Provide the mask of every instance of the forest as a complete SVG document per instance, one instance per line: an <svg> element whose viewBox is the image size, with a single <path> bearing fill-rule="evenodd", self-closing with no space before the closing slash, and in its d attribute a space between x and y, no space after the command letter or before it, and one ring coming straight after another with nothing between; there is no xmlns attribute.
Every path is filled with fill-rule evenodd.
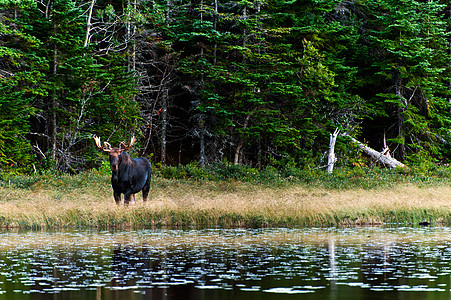
<svg viewBox="0 0 451 300"><path fill-rule="evenodd" d="M393 157L409 165L427 162L444 165L451 160L451 7L448 0L166 0L0 0L0 173L29 173L49 169L73 173L99 166L107 157L96 148L93 137L98 136L115 147L134 136L138 139L131 155L148 157L157 165L183 165L194 163L203 166L220 162L257 167L290 163L300 167L320 167L326 165L329 135L337 129L381 151L385 139ZM339 136L335 150L339 163L345 166L366 163L347 137Z"/></svg>

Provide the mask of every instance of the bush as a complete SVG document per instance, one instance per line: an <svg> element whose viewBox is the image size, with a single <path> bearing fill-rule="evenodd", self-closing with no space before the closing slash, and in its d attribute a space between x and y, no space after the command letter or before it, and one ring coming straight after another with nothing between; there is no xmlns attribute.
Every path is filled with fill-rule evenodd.
<svg viewBox="0 0 451 300"><path fill-rule="evenodd" d="M359 188L368 189L394 186L400 183L409 183L421 186L441 185L451 183L451 168L447 165L425 165L408 168L396 168L392 170L375 167L370 168L364 167L355 167L351 168L341 167L335 168L333 174L327 174L324 169L318 169L301 168L292 163L268 165L260 170L249 166L237 165L227 162L222 162L201 168L196 162L183 166L153 166L153 178L162 178L171 180L224 181L232 182L237 181L272 186L283 186L291 183L329 189L348 189ZM99 168L73 175L66 174L54 171L41 172L40 174L26 175L3 174L0 180L0 187L10 188L32 189L36 187L54 187L60 190L69 190L82 187L89 183L108 185L111 174L109 163L105 160ZM162 181L153 184L162 184Z"/></svg>
<svg viewBox="0 0 451 300"><path fill-rule="evenodd" d="M187 174L183 167L163 166L159 168L159 172L160 176L166 179L184 179L188 178Z"/></svg>
<svg viewBox="0 0 451 300"><path fill-rule="evenodd" d="M95 170L99 173L97 174L104 176L111 175L111 170L110 165L108 161L102 161L102 162L99 168L98 168Z"/></svg>
<svg viewBox="0 0 451 300"><path fill-rule="evenodd" d="M190 164L183 166L179 168L183 168L188 178L192 178L198 180L215 180L215 178L213 174L209 173L207 169L202 167L199 167L198 163L190 163Z"/></svg>
<svg viewBox="0 0 451 300"><path fill-rule="evenodd" d="M230 163L226 162L223 162L207 167L208 171L216 178L220 180L228 180L233 179L231 180L250 181L254 181L258 178L259 172L257 169L253 168L243 165L237 165Z"/></svg>
<svg viewBox="0 0 451 300"><path fill-rule="evenodd" d="M38 176L18 175L7 175L9 174L2 176L1 180L0 181L0 186L5 187L12 187L24 189L31 188L35 183L39 181L39 177Z"/></svg>

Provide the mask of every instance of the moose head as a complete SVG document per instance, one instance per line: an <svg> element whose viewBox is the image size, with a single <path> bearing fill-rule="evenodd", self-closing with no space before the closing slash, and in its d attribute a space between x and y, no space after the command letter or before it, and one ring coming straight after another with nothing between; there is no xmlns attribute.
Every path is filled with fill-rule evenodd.
<svg viewBox="0 0 451 300"><path fill-rule="evenodd" d="M129 157L122 156L121 153L129 149L135 144L136 140L135 136L133 136L129 145L126 145L124 141L120 143L118 148L112 148L110 144L106 142L102 145L99 137L94 137L97 147L102 150L109 153L110 166L112 171L114 172L118 170L119 165L123 159L127 159Z"/></svg>

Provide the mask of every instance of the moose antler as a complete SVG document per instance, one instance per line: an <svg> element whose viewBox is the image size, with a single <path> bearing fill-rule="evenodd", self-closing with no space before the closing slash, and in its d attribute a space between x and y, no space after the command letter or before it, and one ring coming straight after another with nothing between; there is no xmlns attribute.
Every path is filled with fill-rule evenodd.
<svg viewBox="0 0 451 300"><path fill-rule="evenodd" d="M95 136L94 139L97 147L102 150L106 152L110 152L112 148L110 144L108 142L104 142L104 145L101 145L101 142L99 137Z"/></svg>
<svg viewBox="0 0 451 300"><path fill-rule="evenodd" d="M134 135L131 139L130 145L127 146L125 143L126 142L121 142L119 146L119 147L121 150L122 151L128 150L129 149L135 144L136 140L135 136Z"/></svg>
<svg viewBox="0 0 451 300"><path fill-rule="evenodd" d="M113 149L109 143L108 142L104 142L104 144L102 145L99 137L95 136L94 139L96 144L98 148L106 152L109 152L113 150ZM130 145L127 146L124 141L119 144L119 149L117 148L113 148L120 151L118 152L120 153L121 152L129 149L135 144L136 140L135 136L134 135L131 139Z"/></svg>

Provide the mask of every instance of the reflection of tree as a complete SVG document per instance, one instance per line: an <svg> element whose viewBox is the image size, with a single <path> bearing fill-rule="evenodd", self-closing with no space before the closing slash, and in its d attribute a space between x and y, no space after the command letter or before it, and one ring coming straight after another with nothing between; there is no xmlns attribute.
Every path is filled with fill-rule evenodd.
<svg viewBox="0 0 451 300"><path fill-rule="evenodd" d="M139 249L132 247L119 245L114 247L112 261L112 269L114 273L111 284L113 286L125 286L136 285L136 278L144 278L146 274L148 274L151 267L150 257L149 256L148 249L144 248L137 250Z"/></svg>
<svg viewBox="0 0 451 300"><path fill-rule="evenodd" d="M335 255L335 239L331 237L329 240L328 248L329 250L329 255L330 273L330 277L331 279L335 279L337 277L337 273Z"/></svg>
<svg viewBox="0 0 451 300"><path fill-rule="evenodd" d="M335 239L334 237L330 237L328 245L329 256L330 274L329 273L330 281L330 291L331 299L333 299L332 296L336 294L337 290L336 281L338 274L337 268L336 266L335 245Z"/></svg>
<svg viewBox="0 0 451 300"><path fill-rule="evenodd" d="M113 272L113 277L110 282L114 292L113 298L121 299L122 292L116 292L124 288L130 293L139 290L145 291L145 296L141 299L173 299L174 295L182 295L182 299L197 299L193 293L193 287L186 284L177 284L186 282L184 281L189 274L189 269L192 262L189 256L184 256L185 251L180 252L174 249L168 250L166 249L154 250L146 246L138 247L118 245L113 248L111 268ZM171 292L169 294L169 287Z"/></svg>
<svg viewBox="0 0 451 300"><path fill-rule="evenodd" d="M395 269L391 261L391 251L392 245L388 242L384 242L382 243L372 244L367 247L363 252L361 271L363 277L365 282L369 280L376 283L386 282L393 273Z"/></svg>

